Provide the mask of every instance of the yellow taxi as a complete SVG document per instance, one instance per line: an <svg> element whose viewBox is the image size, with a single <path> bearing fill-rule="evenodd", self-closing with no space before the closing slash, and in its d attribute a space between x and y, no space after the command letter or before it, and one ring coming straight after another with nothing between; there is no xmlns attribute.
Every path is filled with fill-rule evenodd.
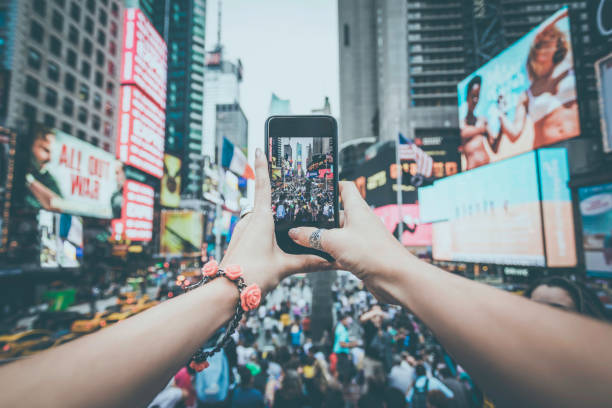
<svg viewBox="0 0 612 408"><path fill-rule="evenodd" d="M4 359L8 358L17 357L21 355L28 350L33 351L37 351L50 346L53 342L51 332L46 330L36 329L34 330L29 330L10 335L6 335L0 336L0 359Z"/></svg>
<svg viewBox="0 0 612 408"><path fill-rule="evenodd" d="M104 319L112 313L105 311L96 313L92 319L88 319L76 320L71 326L71 332L83 334L93 332L106 325L106 320Z"/></svg>

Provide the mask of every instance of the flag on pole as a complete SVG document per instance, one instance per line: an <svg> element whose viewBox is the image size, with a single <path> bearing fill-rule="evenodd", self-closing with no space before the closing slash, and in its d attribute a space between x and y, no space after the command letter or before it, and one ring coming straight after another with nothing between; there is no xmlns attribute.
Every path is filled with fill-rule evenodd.
<svg viewBox="0 0 612 408"><path fill-rule="evenodd" d="M253 179L255 178L253 169L248 163L247 159L241 150L235 146L227 139L223 137L222 158L221 163L222 167L226 168L235 173L235 174L247 179Z"/></svg>
<svg viewBox="0 0 612 408"><path fill-rule="evenodd" d="M415 144L414 140L410 139L399 133L398 154L400 160L412 160L416 162L417 166L417 173L427 178L431 177L433 168L433 159L425 152Z"/></svg>

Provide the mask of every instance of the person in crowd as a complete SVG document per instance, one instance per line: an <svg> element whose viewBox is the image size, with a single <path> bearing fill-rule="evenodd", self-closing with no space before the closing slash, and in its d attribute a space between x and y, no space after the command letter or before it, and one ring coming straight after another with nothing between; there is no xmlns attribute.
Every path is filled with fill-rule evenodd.
<svg viewBox="0 0 612 408"><path fill-rule="evenodd" d="M341 315L338 323L334 332L334 340L333 351L339 358L347 358L351 348L357 346L358 342L354 340L352 342L350 339L349 332L348 328L352 322L352 318L350 314L346 313Z"/></svg>
<svg viewBox="0 0 612 408"><path fill-rule="evenodd" d="M414 366L416 365L414 358L406 353L402 353L402 356L396 355L395 358L395 362L388 376L388 380L389 386L400 390L405 395L407 394L415 380L415 370Z"/></svg>
<svg viewBox="0 0 612 408"><path fill-rule="evenodd" d="M408 393L407 400L415 408L424 407L429 392L433 390L441 391L448 399L453 398L454 395L452 391L437 378L427 374L426 368L422 364L418 364L415 370L416 378L412 387Z"/></svg>
<svg viewBox="0 0 612 408"><path fill-rule="evenodd" d="M240 377L240 384L232 391L231 408L265 408L264 399L262 393L253 386L253 377L251 371L245 367L239 365L238 369L238 373Z"/></svg>
<svg viewBox="0 0 612 408"><path fill-rule="evenodd" d="M595 293L594 293L581 282L577 281L573 281L565 277L559 276L551 276L540 280L531 285L526 292L525 296L537 302L565 310L578 313L598 319L606 319L605 310L600 300Z"/></svg>
<svg viewBox="0 0 612 408"><path fill-rule="evenodd" d="M303 392L302 382L296 370L289 370L285 371L280 389L275 392L273 408L301 408L307 406L307 400Z"/></svg>
<svg viewBox="0 0 612 408"><path fill-rule="evenodd" d="M416 258L394 239L363 199L353 183L339 183L345 213L340 228L315 232L313 228L301 227L289 233L298 244L321 249L335 258L333 265L315 255L290 255L282 252L275 243L270 184L266 159L259 149L256 153L255 209L238 223L220 266L241 265L246 284L257 284L264 296L291 274L331 268L350 271L358 277L380 302L400 305L418 316L435 334L435 338L470 374L488 396L502 406L612 406L608 380L612 363L612 327L602 322L525 299L490 286L450 274ZM236 287L226 279L215 279L209 283L114 325L65 344L0 367L0 383L4 384L0 406L53 406L71 407L146 406L199 347L234 315L238 299ZM293 407L299 407L303 396L299 376L295 370L288 370L276 395L280 406L293 399ZM415 386L430 388L435 379L426 376L424 366L418 365ZM82 367L87 367L88 375L82 375ZM434 342L434 336L427 336L427 342ZM353 374L347 384L353 383Z"/></svg>
<svg viewBox="0 0 612 408"><path fill-rule="evenodd" d="M425 408L451 408L450 402L448 398L442 391L438 390L432 390L427 393Z"/></svg>
<svg viewBox="0 0 612 408"><path fill-rule="evenodd" d="M383 321L386 316L379 305L374 305L370 310L362 315L360 319L364 332L364 348L365 354L363 364L364 375L366 379L370 378L376 369L381 369L385 368L386 356L390 349L386 337L383 333Z"/></svg>
<svg viewBox="0 0 612 408"><path fill-rule="evenodd" d="M439 371L440 376L443 383L445 385L453 392L453 396L449 403L449 408L470 408L471 404L471 399L467 388L464 382L460 381L456 377L452 375L451 370L447 366L443 366Z"/></svg>
<svg viewBox="0 0 612 408"><path fill-rule="evenodd" d="M181 369L174 377L174 382L175 386L183 390L186 394L183 400L185 408L193 408L197 407L197 401L196 392L193 383L193 376L195 375L195 371L187 365Z"/></svg>

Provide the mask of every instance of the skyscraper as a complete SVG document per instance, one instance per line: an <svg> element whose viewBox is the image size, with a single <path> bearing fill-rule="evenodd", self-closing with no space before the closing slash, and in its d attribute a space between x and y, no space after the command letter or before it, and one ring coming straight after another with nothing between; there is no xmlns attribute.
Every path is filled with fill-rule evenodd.
<svg viewBox="0 0 612 408"><path fill-rule="evenodd" d="M117 0L103 2L91 0L76 2L33 0L24 1L10 0L0 0L0 19L3 23L0 29L0 61L3 79L11 79L5 83L9 88L3 90L0 113L0 124L13 129L23 129L29 124L40 122L50 127L55 127L110 152L114 152L115 127L118 119L119 71L121 66L122 6Z"/></svg>
<svg viewBox="0 0 612 408"><path fill-rule="evenodd" d="M205 26L206 0L154 0L154 24L168 45L168 68L166 122L166 152L182 158L182 194L191 197L199 197L202 187L202 145L204 93L205 43Z"/></svg>

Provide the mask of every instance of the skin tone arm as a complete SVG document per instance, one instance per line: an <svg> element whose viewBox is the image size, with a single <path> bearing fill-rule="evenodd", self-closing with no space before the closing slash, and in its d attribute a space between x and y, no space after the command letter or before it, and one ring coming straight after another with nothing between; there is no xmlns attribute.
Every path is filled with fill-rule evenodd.
<svg viewBox="0 0 612 408"><path fill-rule="evenodd" d="M525 127L527 115L527 95L523 93L516 108L514 122L511 122L501 110L499 116L501 128L500 130L502 134L506 134L509 140L513 143L521 136Z"/></svg>
<svg viewBox="0 0 612 408"><path fill-rule="evenodd" d="M0 383L4 385L0 398L0 406L93 407L128 407L145 406L165 386L172 376L188 361L193 352L233 316L238 298L236 286L224 279L216 279L210 283L181 296L175 298L119 323L56 348L50 349L25 359L0 367ZM278 248L274 238L274 226L270 204L271 194L265 156L258 150L256 156L256 188L254 212L246 216L237 224L232 241L221 265L241 264L247 284L257 283L264 293L276 286L281 279L295 272L323 269L330 264L316 256L287 255Z"/></svg>
<svg viewBox="0 0 612 408"><path fill-rule="evenodd" d="M552 406L559 407L590 406L612 406L612 396L609 383L612 368L612 327L603 323L537 303L483 284L453 275L419 260L402 247L388 232L381 222L362 199L353 183L342 182L340 188L345 210L343 228L323 231L321 241L323 249L337 259L337 268L353 271L380 301L402 305L418 315L434 332L439 341L475 379L485 392L501 406ZM295 241L306 247L313 228L302 227L289 232Z"/></svg>

